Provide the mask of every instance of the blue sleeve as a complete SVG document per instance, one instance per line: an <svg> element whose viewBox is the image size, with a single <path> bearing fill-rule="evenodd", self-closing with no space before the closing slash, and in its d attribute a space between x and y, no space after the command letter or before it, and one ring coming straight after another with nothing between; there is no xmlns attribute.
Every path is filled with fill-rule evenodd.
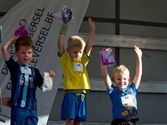
<svg viewBox="0 0 167 125"><path fill-rule="evenodd" d="M112 84L107 90L108 94L110 94L114 91L115 85Z"/></svg>
<svg viewBox="0 0 167 125"><path fill-rule="evenodd" d="M11 57L6 61L5 62L7 66L10 71L14 68L13 65L16 65L17 62L14 61L12 57Z"/></svg>
<svg viewBox="0 0 167 125"><path fill-rule="evenodd" d="M138 90L133 82L132 82L129 87L136 93L138 92Z"/></svg>
<svg viewBox="0 0 167 125"><path fill-rule="evenodd" d="M40 88L42 86L43 82L43 78L40 72L37 68L34 68L35 72L35 77L34 75L35 79L34 80L36 81L34 81L36 85Z"/></svg>

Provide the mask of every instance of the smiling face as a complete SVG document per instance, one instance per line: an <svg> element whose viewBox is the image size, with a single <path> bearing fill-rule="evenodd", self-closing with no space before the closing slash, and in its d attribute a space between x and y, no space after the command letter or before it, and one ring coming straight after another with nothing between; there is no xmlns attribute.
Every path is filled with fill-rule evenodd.
<svg viewBox="0 0 167 125"><path fill-rule="evenodd" d="M130 79L129 74L126 74L122 73L124 74L117 73L115 75L114 73L113 80L113 81L115 84L119 89L123 89L127 87L129 83Z"/></svg>
<svg viewBox="0 0 167 125"><path fill-rule="evenodd" d="M33 49L33 42L31 38L27 36L25 37L20 37L16 40L15 45L15 55L18 61L22 64L26 64L30 63L31 59L32 61Z"/></svg>
<svg viewBox="0 0 167 125"><path fill-rule="evenodd" d="M19 47L18 51L15 51L15 55L19 63L20 62L22 64L26 64L30 63L32 59L33 51L31 47L23 46L19 46Z"/></svg>
<svg viewBox="0 0 167 125"><path fill-rule="evenodd" d="M113 71L113 73L112 80L119 89L123 89L127 87L130 81L130 73L127 67L123 65L119 65L121 66L116 66Z"/></svg>

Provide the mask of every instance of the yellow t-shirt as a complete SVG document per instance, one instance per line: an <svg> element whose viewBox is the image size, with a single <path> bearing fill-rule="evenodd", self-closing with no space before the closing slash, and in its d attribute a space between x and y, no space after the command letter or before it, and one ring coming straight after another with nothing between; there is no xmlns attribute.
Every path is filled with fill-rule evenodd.
<svg viewBox="0 0 167 125"><path fill-rule="evenodd" d="M67 90L85 89L88 90L90 89L90 83L86 67L89 61L89 58L86 53L84 53L82 58L80 60L76 59L74 59L70 58L66 52L64 52L63 55L59 56L60 63L64 73L64 89Z"/></svg>

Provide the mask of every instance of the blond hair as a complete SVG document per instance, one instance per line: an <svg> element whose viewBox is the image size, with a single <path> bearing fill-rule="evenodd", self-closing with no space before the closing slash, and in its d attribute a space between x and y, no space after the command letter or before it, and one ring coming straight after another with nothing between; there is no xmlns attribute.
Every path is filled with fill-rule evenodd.
<svg viewBox="0 0 167 125"><path fill-rule="evenodd" d="M124 65L118 65L120 66L116 66L113 70L113 76L115 76L115 74L126 74L130 76L130 73L128 68Z"/></svg>
<svg viewBox="0 0 167 125"><path fill-rule="evenodd" d="M68 46L68 48L73 47L75 47L84 48L86 44L82 37L75 35L76 36L71 36L68 40L67 48Z"/></svg>

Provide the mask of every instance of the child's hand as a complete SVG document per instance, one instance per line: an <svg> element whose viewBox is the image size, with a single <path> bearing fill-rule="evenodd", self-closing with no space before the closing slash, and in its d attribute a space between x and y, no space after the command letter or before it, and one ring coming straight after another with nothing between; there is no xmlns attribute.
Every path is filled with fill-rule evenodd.
<svg viewBox="0 0 167 125"><path fill-rule="evenodd" d="M137 56L140 58L142 57L142 52L140 48L135 45L134 48L134 50Z"/></svg>
<svg viewBox="0 0 167 125"><path fill-rule="evenodd" d="M51 70L49 72L49 76L52 77L56 76L55 75L55 72Z"/></svg>
<svg viewBox="0 0 167 125"><path fill-rule="evenodd" d="M89 29L91 32L95 32L95 23L92 18L89 17L88 19L88 23Z"/></svg>
<svg viewBox="0 0 167 125"><path fill-rule="evenodd" d="M11 39L14 43L19 37L20 36L16 36L14 33L11 38Z"/></svg>

